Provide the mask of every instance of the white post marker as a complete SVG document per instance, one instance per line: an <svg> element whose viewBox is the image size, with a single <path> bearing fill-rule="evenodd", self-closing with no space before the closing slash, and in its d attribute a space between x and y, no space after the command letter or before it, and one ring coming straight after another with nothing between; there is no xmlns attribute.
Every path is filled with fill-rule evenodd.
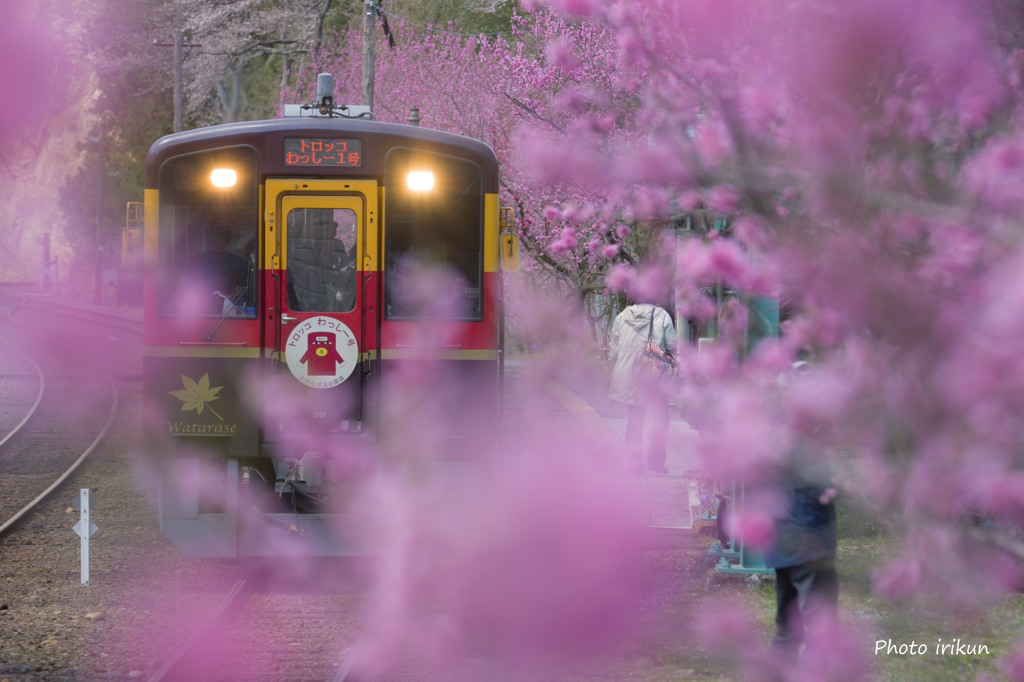
<svg viewBox="0 0 1024 682"><path fill-rule="evenodd" d="M92 504L89 489L80 489L79 505L80 509L80 519L73 529L81 538L81 583L84 587L89 585L89 539L98 531L98 527L90 521L90 512Z"/></svg>

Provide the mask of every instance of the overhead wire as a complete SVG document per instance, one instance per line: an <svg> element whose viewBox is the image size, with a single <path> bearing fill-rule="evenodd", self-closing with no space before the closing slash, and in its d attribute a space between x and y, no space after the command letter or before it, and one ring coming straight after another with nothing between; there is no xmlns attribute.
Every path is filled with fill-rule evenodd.
<svg viewBox="0 0 1024 682"><path fill-rule="evenodd" d="M380 4L376 4L372 2L367 2L367 5L375 10L377 15L381 20L383 30L384 34L388 41L389 48L394 49L396 46L396 42L390 29L388 21L387 14L383 9Z"/></svg>

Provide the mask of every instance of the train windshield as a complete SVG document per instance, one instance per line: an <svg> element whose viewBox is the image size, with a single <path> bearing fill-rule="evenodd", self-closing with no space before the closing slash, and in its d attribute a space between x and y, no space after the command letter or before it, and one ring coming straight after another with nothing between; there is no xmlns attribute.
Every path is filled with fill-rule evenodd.
<svg viewBox="0 0 1024 682"><path fill-rule="evenodd" d="M164 163L159 175L159 212L158 277L161 313L166 316L210 316L255 317L257 300L258 246L258 199L255 151L246 146L174 157Z"/></svg>
<svg viewBox="0 0 1024 682"><path fill-rule="evenodd" d="M482 274L483 210L484 196L481 170L477 165L466 160L409 149L394 149L387 157L385 184L385 317L392 320L432 318L482 320Z"/></svg>
<svg viewBox="0 0 1024 682"><path fill-rule="evenodd" d="M294 311L350 312L354 309L356 297L356 279L357 217L354 210L346 208L294 208L287 213L288 283L287 287L288 307Z"/></svg>

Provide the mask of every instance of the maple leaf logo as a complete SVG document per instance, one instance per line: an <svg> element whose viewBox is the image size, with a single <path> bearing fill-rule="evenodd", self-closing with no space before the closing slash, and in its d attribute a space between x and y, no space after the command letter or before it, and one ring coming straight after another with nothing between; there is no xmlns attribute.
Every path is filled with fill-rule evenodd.
<svg viewBox="0 0 1024 682"><path fill-rule="evenodd" d="M200 378L198 382L187 376L181 374L183 388L169 393L183 402L181 412L195 410L200 416L204 409L208 409L222 422L223 418L208 404L220 398L218 394L224 386L211 387L208 372Z"/></svg>

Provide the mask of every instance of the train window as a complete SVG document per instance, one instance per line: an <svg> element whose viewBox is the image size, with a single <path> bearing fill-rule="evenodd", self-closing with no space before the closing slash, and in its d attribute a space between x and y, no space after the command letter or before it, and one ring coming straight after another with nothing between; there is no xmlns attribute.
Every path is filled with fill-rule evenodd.
<svg viewBox="0 0 1024 682"><path fill-rule="evenodd" d="M392 150L387 157L385 180L385 317L394 320L432 318L482 320L483 220L482 170L469 160L402 148Z"/></svg>
<svg viewBox="0 0 1024 682"><path fill-rule="evenodd" d="M210 316L255 317L258 292L258 196L256 184L256 153L249 147L238 147L186 155L170 159L161 166L159 181L159 225L158 253L161 312L169 316Z"/></svg>
<svg viewBox="0 0 1024 682"><path fill-rule="evenodd" d="M287 285L288 307L295 311L324 312L349 312L354 308L356 297L356 240L357 216L352 209L319 208L296 208L287 213Z"/></svg>

